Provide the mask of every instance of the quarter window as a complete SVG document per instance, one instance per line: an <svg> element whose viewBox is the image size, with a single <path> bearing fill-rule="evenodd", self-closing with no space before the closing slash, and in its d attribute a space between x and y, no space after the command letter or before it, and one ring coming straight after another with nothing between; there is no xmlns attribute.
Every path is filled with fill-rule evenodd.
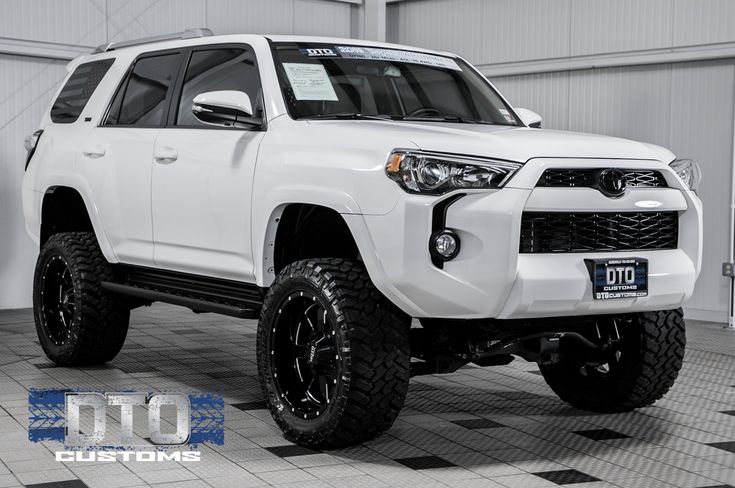
<svg viewBox="0 0 735 488"><path fill-rule="evenodd" d="M67 81L53 105L50 113L51 119L54 123L72 123L77 120L97 87L113 63L114 59L105 59L79 65Z"/></svg>
<svg viewBox="0 0 735 488"><path fill-rule="evenodd" d="M159 126L164 125L168 97L179 68L180 53L172 53L139 59L116 95L109 113L106 125Z"/></svg>
<svg viewBox="0 0 735 488"><path fill-rule="evenodd" d="M204 126L192 113L193 98L202 93L223 90L231 90L242 91L250 97L255 118L262 116L262 90L255 58L253 50L245 48L220 48L207 50L199 50L192 52L185 76L176 119L176 126Z"/></svg>

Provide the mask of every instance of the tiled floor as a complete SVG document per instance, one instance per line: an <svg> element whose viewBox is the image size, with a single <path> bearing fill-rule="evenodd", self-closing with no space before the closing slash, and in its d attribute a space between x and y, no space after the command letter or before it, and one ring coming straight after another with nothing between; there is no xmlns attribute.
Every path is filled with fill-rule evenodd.
<svg viewBox="0 0 735 488"><path fill-rule="evenodd" d="M595 415L570 408L558 400L546 386L535 365L518 360L508 366L483 369L470 366L450 375L413 378L406 406L393 428L380 438L354 448L321 453L286 443L265 408L259 389L254 360L255 322L195 314L168 306L158 305L135 311L126 345L116 360L102 368L68 369L51 367L37 344L29 310L0 312L0 488L14 486L115 488L131 486L214 487L292 486L301 488L332 487L364 488L394 486L421 488L453 486L464 488L484 487L537 488L565 485L588 488L618 487L721 487L735 484L735 331L724 330L714 324L689 324L686 364L674 390L655 406L627 414ZM32 387L79 387L112 390L126 389L223 392L226 403L226 434L224 446L203 447L201 463L112 463L56 462L52 453L60 448L53 444L31 444L27 439L27 390Z"/></svg>

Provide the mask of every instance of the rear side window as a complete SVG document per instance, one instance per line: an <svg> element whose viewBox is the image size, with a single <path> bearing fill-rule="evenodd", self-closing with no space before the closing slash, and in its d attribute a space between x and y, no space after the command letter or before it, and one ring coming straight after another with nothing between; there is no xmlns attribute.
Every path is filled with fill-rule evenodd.
<svg viewBox="0 0 735 488"><path fill-rule="evenodd" d="M106 59L82 64L77 67L67 81L53 105L51 111L51 120L55 123L72 123L77 120L97 87L113 63L115 59Z"/></svg>
<svg viewBox="0 0 735 488"><path fill-rule="evenodd" d="M174 53L142 58L137 61L118 91L112 104L105 125L152 126L160 126L164 125L167 105L171 89L179 69L180 53Z"/></svg>

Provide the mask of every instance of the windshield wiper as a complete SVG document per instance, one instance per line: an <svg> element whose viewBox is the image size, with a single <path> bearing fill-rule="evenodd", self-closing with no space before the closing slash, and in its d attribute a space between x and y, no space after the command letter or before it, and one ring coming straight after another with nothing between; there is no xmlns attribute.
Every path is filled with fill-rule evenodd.
<svg viewBox="0 0 735 488"><path fill-rule="evenodd" d="M414 121L425 122L445 122L454 123L477 124L496 125L491 122L481 120L472 118L468 118L457 115L433 115L431 116L397 116L392 118L395 120Z"/></svg>
<svg viewBox="0 0 735 488"><path fill-rule="evenodd" d="M391 116L381 115L372 115L359 113L343 112L344 113L324 114L319 114L300 118L308 120L328 119L339 120L392 120Z"/></svg>

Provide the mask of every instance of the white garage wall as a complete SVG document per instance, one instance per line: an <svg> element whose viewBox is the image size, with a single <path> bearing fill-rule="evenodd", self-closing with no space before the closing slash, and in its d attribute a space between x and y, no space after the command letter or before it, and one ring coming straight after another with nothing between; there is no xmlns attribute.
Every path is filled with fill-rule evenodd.
<svg viewBox="0 0 735 488"><path fill-rule="evenodd" d="M243 32L324 35L350 37L356 4L318 0L0 0L0 38L23 39L92 47L108 42L176 32L195 27L208 27L218 34ZM24 229L20 191L25 155L23 144L24 137L36 130L39 120L65 73L66 61L0 54L0 309L25 307L30 306L33 267L37 251Z"/></svg>
<svg viewBox="0 0 735 488"><path fill-rule="evenodd" d="M586 65L593 65L615 52L634 57L655 49L699 45L704 49L718 49L735 40L735 2L727 0L500 0L423 0L402 2L388 7L390 41L459 53L491 75L491 79L515 106L531 108L544 116L544 127L607 134L669 146L678 156L695 159L703 165L704 179L700 193L704 204L705 247L703 269L695 294L686 310L689 316L708 320L727 321L730 282L721 276L721 263L728 260L729 205L733 155L733 125L735 101L735 59L564 71L551 71L548 65L583 58ZM502 77L504 71L511 73L528 73Z"/></svg>

